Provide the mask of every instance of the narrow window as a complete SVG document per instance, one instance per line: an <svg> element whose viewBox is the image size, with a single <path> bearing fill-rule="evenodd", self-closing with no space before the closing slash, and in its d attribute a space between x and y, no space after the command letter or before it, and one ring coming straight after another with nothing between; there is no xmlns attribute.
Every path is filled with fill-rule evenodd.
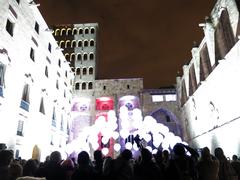
<svg viewBox="0 0 240 180"><path fill-rule="evenodd" d="M64 98L66 98L66 90L64 90Z"/></svg>
<svg viewBox="0 0 240 180"><path fill-rule="evenodd" d="M94 58L94 54L92 53L91 52L89 56L90 60L93 60Z"/></svg>
<svg viewBox="0 0 240 180"><path fill-rule="evenodd" d="M72 32L71 28L68 28L67 31L67 35L71 35L72 33Z"/></svg>
<svg viewBox="0 0 240 180"><path fill-rule="evenodd" d="M76 35L77 33L77 29L75 28L74 30L73 28L72 35Z"/></svg>
<svg viewBox="0 0 240 180"><path fill-rule="evenodd" d="M8 18L7 20L6 29L8 33L12 36L13 36L14 25Z"/></svg>
<svg viewBox="0 0 240 180"><path fill-rule="evenodd" d="M75 85L75 90L79 90L80 88L80 84L77 82Z"/></svg>
<svg viewBox="0 0 240 180"><path fill-rule="evenodd" d="M89 82L88 85L88 89L93 89L93 86L92 82Z"/></svg>
<svg viewBox="0 0 240 180"><path fill-rule="evenodd" d="M45 114L44 100L42 97L41 99L39 111L40 113Z"/></svg>
<svg viewBox="0 0 240 180"><path fill-rule="evenodd" d="M91 40L90 42L90 46L94 46L94 40Z"/></svg>
<svg viewBox="0 0 240 180"><path fill-rule="evenodd" d="M18 137L19 136L23 136L23 131L24 121L20 120L18 121L17 132Z"/></svg>
<svg viewBox="0 0 240 180"><path fill-rule="evenodd" d="M70 57L71 61L73 61L75 60L75 54L71 54L71 59Z"/></svg>
<svg viewBox="0 0 240 180"><path fill-rule="evenodd" d="M76 73L76 75L80 75L80 68L77 68Z"/></svg>
<svg viewBox="0 0 240 180"><path fill-rule="evenodd" d="M29 99L29 95L30 89L28 84L25 84L23 90L21 102L20 107L23 109L27 111L29 111L29 106L30 102Z"/></svg>
<svg viewBox="0 0 240 180"><path fill-rule="evenodd" d="M85 28L85 34L89 34L89 29L87 28Z"/></svg>
<svg viewBox="0 0 240 180"><path fill-rule="evenodd" d="M87 47L88 45L88 41L86 39L84 42L84 47Z"/></svg>
<svg viewBox="0 0 240 180"><path fill-rule="evenodd" d="M66 29L62 29L60 35L62 36L66 35Z"/></svg>
<svg viewBox="0 0 240 180"><path fill-rule="evenodd" d="M77 47L76 46L76 41L74 41L76 40L72 41L71 46L73 48Z"/></svg>
<svg viewBox="0 0 240 180"><path fill-rule="evenodd" d="M48 47L49 52L51 52L52 48L51 44L49 42Z"/></svg>
<svg viewBox="0 0 240 180"><path fill-rule="evenodd" d="M78 54L77 56L77 60L79 60L79 62L82 58L81 54Z"/></svg>
<svg viewBox="0 0 240 180"><path fill-rule="evenodd" d="M48 67L46 65L45 70L45 76L48 77Z"/></svg>
<svg viewBox="0 0 240 180"><path fill-rule="evenodd" d="M130 89L130 85L127 85L127 89Z"/></svg>
<svg viewBox="0 0 240 180"><path fill-rule="evenodd" d="M93 73L93 67L90 67L89 70L89 75L92 75Z"/></svg>
<svg viewBox="0 0 240 180"><path fill-rule="evenodd" d="M56 127L56 120L57 122L56 117L56 111L54 106L53 108L52 121L52 126Z"/></svg>
<svg viewBox="0 0 240 180"><path fill-rule="evenodd" d="M82 41L80 39L78 42L78 47L82 47Z"/></svg>
<svg viewBox="0 0 240 180"><path fill-rule="evenodd" d="M94 34L95 33L95 29L93 28L91 28L91 34Z"/></svg>
<svg viewBox="0 0 240 180"><path fill-rule="evenodd" d="M61 67L61 60L59 58L58 62L58 66Z"/></svg>
<svg viewBox="0 0 240 180"><path fill-rule="evenodd" d="M68 75L67 71L65 71L65 72L65 76L67 79Z"/></svg>
<svg viewBox="0 0 240 180"><path fill-rule="evenodd" d="M55 32L55 36L59 36L60 34L60 29L56 29Z"/></svg>
<svg viewBox="0 0 240 180"><path fill-rule="evenodd" d="M85 90L86 88L86 83L84 81L82 84L82 90Z"/></svg>
<svg viewBox="0 0 240 180"><path fill-rule="evenodd" d="M63 131L64 129L64 122L63 115L61 115L61 119L60 130Z"/></svg>
<svg viewBox="0 0 240 180"><path fill-rule="evenodd" d="M83 59L86 60L87 60L87 54L84 54Z"/></svg>
<svg viewBox="0 0 240 180"><path fill-rule="evenodd" d="M83 68L83 75L86 75L87 73L87 69L85 68Z"/></svg>
<svg viewBox="0 0 240 180"><path fill-rule="evenodd" d="M82 35L83 33L83 29L80 28L79 30L79 34Z"/></svg>
<svg viewBox="0 0 240 180"><path fill-rule="evenodd" d="M106 86L103 86L103 90L106 90Z"/></svg>
<svg viewBox="0 0 240 180"><path fill-rule="evenodd" d="M35 28L34 26L35 31L39 34L39 25L36 21L35 24Z"/></svg>
<svg viewBox="0 0 240 180"><path fill-rule="evenodd" d="M20 1L20 0L16 0L16 1L19 5Z"/></svg>
<svg viewBox="0 0 240 180"><path fill-rule="evenodd" d="M0 62L0 96L3 97L3 89L5 77L5 65Z"/></svg>
<svg viewBox="0 0 240 180"><path fill-rule="evenodd" d="M56 82L56 88L59 89L59 83L57 79Z"/></svg>
<svg viewBox="0 0 240 180"><path fill-rule="evenodd" d="M34 62L35 60L35 53L33 48L31 48L30 53L30 57Z"/></svg>

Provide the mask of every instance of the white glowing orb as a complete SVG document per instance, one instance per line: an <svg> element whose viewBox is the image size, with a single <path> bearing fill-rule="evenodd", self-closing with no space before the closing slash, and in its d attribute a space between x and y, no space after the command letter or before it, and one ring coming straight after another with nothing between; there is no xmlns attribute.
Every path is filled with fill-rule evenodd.
<svg viewBox="0 0 240 180"><path fill-rule="evenodd" d="M114 149L117 153L121 148L121 145L117 143L115 143L114 145Z"/></svg>
<svg viewBox="0 0 240 180"><path fill-rule="evenodd" d="M136 143L133 144L133 149L136 151L140 150L139 149Z"/></svg>
<svg viewBox="0 0 240 180"><path fill-rule="evenodd" d="M116 140L119 138L119 133L116 131L115 130L112 134L113 139Z"/></svg>
<svg viewBox="0 0 240 180"><path fill-rule="evenodd" d="M155 150L152 150L152 154L157 154L158 150L157 149L153 149Z"/></svg>
<svg viewBox="0 0 240 180"><path fill-rule="evenodd" d="M102 149L102 152L105 157L109 152L109 149L105 147L105 148Z"/></svg>
<svg viewBox="0 0 240 180"><path fill-rule="evenodd" d="M104 136L104 138L103 136L101 140L104 145L105 145L109 142L109 138Z"/></svg>
<svg viewBox="0 0 240 180"><path fill-rule="evenodd" d="M133 149L132 148L132 143L128 142L125 144L125 148L129 150Z"/></svg>
<svg viewBox="0 0 240 180"><path fill-rule="evenodd" d="M129 131L125 129L121 129L123 130L120 130L120 136L125 139L126 138L129 136Z"/></svg>

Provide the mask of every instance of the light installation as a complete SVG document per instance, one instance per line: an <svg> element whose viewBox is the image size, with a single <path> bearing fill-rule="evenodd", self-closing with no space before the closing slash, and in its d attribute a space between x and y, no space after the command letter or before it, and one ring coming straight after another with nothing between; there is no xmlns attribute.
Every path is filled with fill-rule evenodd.
<svg viewBox="0 0 240 180"><path fill-rule="evenodd" d="M115 111L111 110L107 112L107 116L101 116L97 117L95 123L91 126L86 127L79 133L78 138L73 140L67 147L67 152L69 155L73 152L87 151L89 154L93 150L101 149L103 154L106 156L108 155L110 149L106 146L101 147L101 144L105 145L109 143L110 140L114 140L114 144L113 148L115 152L118 152L125 148L134 151L139 151L139 147L134 139L138 137L146 148L153 153L156 153L159 148L166 150L171 150L176 143L188 144L182 140L179 136L175 136L172 132L170 132L168 127L161 123L157 123L156 119L151 116L142 117L142 113L140 109L136 108L130 110L125 106L121 106L119 114L119 118L117 119ZM101 141L99 144L99 134L101 134Z"/></svg>

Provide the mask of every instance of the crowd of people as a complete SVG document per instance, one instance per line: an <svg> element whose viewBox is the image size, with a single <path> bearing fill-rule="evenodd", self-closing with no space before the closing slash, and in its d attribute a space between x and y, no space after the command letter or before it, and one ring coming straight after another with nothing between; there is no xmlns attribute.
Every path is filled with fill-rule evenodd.
<svg viewBox="0 0 240 180"><path fill-rule="evenodd" d="M147 148L141 148L139 157L134 159L131 151L126 149L122 151L118 157L114 159L107 156L105 158L100 150L96 150L92 160L87 152L83 151L79 153L76 162L74 158L62 159L60 152L56 151L52 152L46 159L44 163L34 159L25 160L17 159L13 159L13 152L10 150L0 150L0 180L65 180L118 180L240 180L240 162L237 155L233 155L231 160L226 157L222 148L215 148L214 155L210 153L209 147L205 147L199 152L192 148L183 144L179 143L173 147L172 153L166 150L159 150L154 156Z"/></svg>

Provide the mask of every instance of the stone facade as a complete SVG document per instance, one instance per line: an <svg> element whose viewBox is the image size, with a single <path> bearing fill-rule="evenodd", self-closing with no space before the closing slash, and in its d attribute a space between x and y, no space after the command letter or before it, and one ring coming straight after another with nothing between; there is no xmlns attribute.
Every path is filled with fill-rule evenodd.
<svg viewBox="0 0 240 180"><path fill-rule="evenodd" d="M218 146L222 147L227 155L230 156L235 153L239 155L240 144L238 130L240 123L238 106L240 97L238 93L240 89L238 82L240 70L239 49L239 2L234 0L218 0L209 17L206 18L206 22L199 24L203 29L205 35L199 46L192 49L192 58L188 65L183 66L183 77L177 77L177 90L179 107L181 108L181 118L185 133L184 136L187 141L195 147L200 148L207 146L213 151Z"/></svg>
<svg viewBox="0 0 240 180"><path fill-rule="evenodd" d="M3 1L0 2L0 62L0 142L6 144L8 148L14 150L16 157L21 157L27 159L32 157L43 160L50 152L56 149L62 150L65 149L68 138L68 129L70 117L72 94L72 90L71 79L73 79L73 74L61 51L57 50L57 44L50 30L38 10L37 5L26 0L26 1Z"/></svg>

